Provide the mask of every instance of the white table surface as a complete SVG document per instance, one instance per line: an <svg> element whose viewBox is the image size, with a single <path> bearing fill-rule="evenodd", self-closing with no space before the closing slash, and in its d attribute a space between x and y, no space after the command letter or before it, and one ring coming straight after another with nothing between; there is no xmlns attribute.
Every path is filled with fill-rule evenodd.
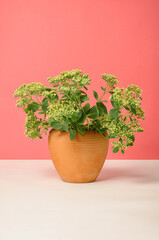
<svg viewBox="0 0 159 240"><path fill-rule="evenodd" d="M96 182L84 184L76 184L63 182L58 176L55 170L51 160L0 160L0 240L98 240L159 240L159 161L141 160L116 160L107 160Z"/></svg>

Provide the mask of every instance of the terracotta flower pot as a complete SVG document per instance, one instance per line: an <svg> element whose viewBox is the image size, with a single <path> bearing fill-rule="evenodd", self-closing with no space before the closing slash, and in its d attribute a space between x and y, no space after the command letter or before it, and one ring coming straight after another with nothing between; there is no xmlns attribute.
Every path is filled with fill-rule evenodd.
<svg viewBox="0 0 159 240"><path fill-rule="evenodd" d="M57 171L60 176L64 181L69 182L80 183L91 182L95 180L99 174L105 161L106 155L107 155L109 142L108 138L104 138L100 133L93 130L87 131L85 134L81 135L78 133L73 141L70 140L70 132L61 132L58 130L52 130L49 134L48 142L50 154L54 165Z"/></svg>

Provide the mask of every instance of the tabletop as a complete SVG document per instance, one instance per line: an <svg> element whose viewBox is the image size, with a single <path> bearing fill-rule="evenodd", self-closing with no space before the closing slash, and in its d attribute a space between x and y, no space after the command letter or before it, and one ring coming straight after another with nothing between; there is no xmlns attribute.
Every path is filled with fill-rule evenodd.
<svg viewBox="0 0 159 240"><path fill-rule="evenodd" d="M103 168L99 176L95 182L89 183L67 183L62 181L58 176L51 160L0 160L0 240L97 240L143 240L159 240L159 160L106 160Z"/></svg>

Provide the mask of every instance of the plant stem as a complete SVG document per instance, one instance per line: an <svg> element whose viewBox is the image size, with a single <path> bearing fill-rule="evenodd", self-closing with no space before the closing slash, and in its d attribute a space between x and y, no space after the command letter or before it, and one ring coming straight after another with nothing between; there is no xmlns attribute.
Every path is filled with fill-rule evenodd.
<svg viewBox="0 0 159 240"><path fill-rule="evenodd" d="M90 124L87 116L86 115L86 119L88 126L88 131L89 129ZM79 100L80 106L82 110L83 110L83 109L80 99Z"/></svg>
<svg viewBox="0 0 159 240"><path fill-rule="evenodd" d="M36 98L39 104L41 104L39 100L37 95L36 94Z"/></svg>
<svg viewBox="0 0 159 240"><path fill-rule="evenodd" d="M110 88L110 87L111 86L107 85L106 89L102 95L98 100L98 102L101 101L101 100L105 94L109 92Z"/></svg>

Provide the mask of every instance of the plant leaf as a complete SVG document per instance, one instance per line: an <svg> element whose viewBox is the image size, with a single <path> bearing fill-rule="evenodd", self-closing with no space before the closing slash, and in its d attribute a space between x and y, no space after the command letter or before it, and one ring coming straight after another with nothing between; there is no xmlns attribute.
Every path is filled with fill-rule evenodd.
<svg viewBox="0 0 159 240"><path fill-rule="evenodd" d="M48 109L48 99L44 98L42 101L42 106L41 107L44 112L46 112Z"/></svg>
<svg viewBox="0 0 159 240"><path fill-rule="evenodd" d="M48 99L46 98L45 97L42 101L43 106L44 105L48 105Z"/></svg>
<svg viewBox="0 0 159 240"><path fill-rule="evenodd" d="M119 110L115 109L111 109L109 112L109 114L110 118L114 118L117 117L120 112Z"/></svg>
<svg viewBox="0 0 159 240"><path fill-rule="evenodd" d="M93 91L93 96L94 96L97 101L98 99L98 93L95 91Z"/></svg>
<svg viewBox="0 0 159 240"><path fill-rule="evenodd" d="M83 87L87 90L89 89L85 86Z"/></svg>
<svg viewBox="0 0 159 240"><path fill-rule="evenodd" d="M86 115L82 110L82 115L81 116L77 121L78 124L83 125L86 119Z"/></svg>
<svg viewBox="0 0 159 240"><path fill-rule="evenodd" d="M120 105L115 101L113 97L112 96L110 100L111 102L111 103L114 108L119 110L120 109Z"/></svg>
<svg viewBox="0 0 159 240"><path fill-rule="evenodd" d="M50 125L53 129L61 129L63 126L64 125L60 122L51 122Z"/></svg>
<svg viewBox="0 0 159 240"><path fill-rule="evenodd" d="M45 112L38 112L38 114L45 114Z"/></svg>
<svg viewBox="0 0 159 240"><path fill-rule="evenodd" d="M81 95L80 98L81 102L89 101L89 99L87 95Z"/></svg>
<svg viewBox="0 0 159 240"><path fill-rule="evenodd" d="M55 99L57 101L59 97L58 97L57 93L56 95L48 95L47 97L50 102L54 101Z"/></svg>
<svg viewBox="0 0 159 240"><path fill-rule="evenodd" d="M102 87L100 88L104 91L107 89Z"/></svg>
<svg viewBox="0 0 159 240"><path fill-rule="evenodd" d="M121 137L119 140L122 144L123 141Z"/></svg>
<svg viewBox="0 0 159 240"><path fill-rule="evenodd" d="M97 119L99 116L99 111L97 107L98 106L93 106L89 111L87 115L90 119Z"/></svg>
<svg viewBox="0 0 159 240"><path fill-rule="evenodd" d="M86 106L83 107L84 112L87 114L90 109L90 104L88 103L84 105Z"/></svg>
<svg viewBox="0 0 159 240"><path fill-rule="evenodd" d="M130 110L127 106L123 107L128 111Z"/></svg>
<svg viewBox="0 0 159 240"><path fill-rule="evenodd" d="M74 95L77 99L81 94L81 92L78 92L74 93Z"/></svg>
<svg viewBox="0 0 159 240"><path fill-rule="evenodd" d="M70 130L70 140L72 141L75 137L77 132L75 131L77 130L71 129Z"/></svg>
<svg viewBox="0 0 159 240"><path fill-rule="evenodd" d="M119 147L115 147L113 150L113 153L117 153L119 151Z"/></svg>
<svg viewBox="0 0 159 240"><path fill-rule="evenodd" d="M72 115L71 118L72 121L75 122L79 119L80 119L80 118L82 115L82 110L80 108L80 110Z"/></svg>
<svg viewBox="0 0 159 240"><path fill-rule="evenodd" d="M84 134L86 131L85 127L81 125L77 125L77 129L80 134Z"/></svg>
<svg viewBox="0 0 159 240"><path fill-rule="evenodd" d="M136 115L136 109L133 107L131 107L131 111Z"/></svg>
<svg viewBox="0 0 159 240"><path fill-rule="evenodd" d="M93 125L95 126L96 130L100 132L104 137L106 137L105 132L105 130L101 128L100 127L98 124Z"/></svg>
<svg viewBox="0 0 159 240"><path fill-rule="evenodd" d="M62 100L63 98L66 99L67 99L67 96L65 94L61 96Z"/></svg>
<svg viewBox="0 0 159 240"><path fill-rule="evenodd" d="M133 135L129 137L134 143L135 140L135 136Z"/></svg>
<svg viewBox="0 0 159 240"><path fill-rule="evenodd" d="M104 113L108 114L107 111L107 109L105 105L101 102L97 102L96 104L98 108L102 108Z"/></svg>
<svg viewBox="0 0 159 240"><path fill-rule="evenodd" d="M27 107L30 112L32 110L34 112L35 112L39 109L40 105L38 103L34 102L30 104L28 104L28 107Z"/></svg>
<svg viewBox="0 0 159 240"><path fill-rule="evenodd" d="M69 131L68 126L68 124L64 123L62 125L63 130L67 132Z"/></svg>
<svg viewBox="0 0 159 240"><path fill-rule="evenodd" d="M60 130L61 129L67 132L69 131L68 126L68 124L60 122L52 122L51 121L50 126L54 129Z"/></svg>
<svg viewBox="0 0 159 240"><path fill-rule="evenodd" d="M103 113L103 109L100 107L98 107L99 114L99 118Z"/></svg>
<svg viewBox="0 0 159 240"><path fill-rule="evenodd" d="M111 105L115 108L114 100L111 96L110 102L111 100Z"/></svg>

